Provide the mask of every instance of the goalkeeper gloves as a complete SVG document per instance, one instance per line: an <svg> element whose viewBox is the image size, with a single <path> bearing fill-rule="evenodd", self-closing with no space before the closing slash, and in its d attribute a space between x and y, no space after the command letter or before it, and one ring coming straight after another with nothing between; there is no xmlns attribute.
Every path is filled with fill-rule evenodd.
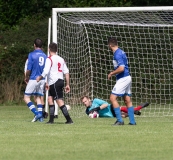
<svg viewBox="0 0 173 160"><path fill-rule="evenodd" d="M102 108L99 107L97 107L93 109L88 112L91 113L95 111L98 111Z"/></svg>

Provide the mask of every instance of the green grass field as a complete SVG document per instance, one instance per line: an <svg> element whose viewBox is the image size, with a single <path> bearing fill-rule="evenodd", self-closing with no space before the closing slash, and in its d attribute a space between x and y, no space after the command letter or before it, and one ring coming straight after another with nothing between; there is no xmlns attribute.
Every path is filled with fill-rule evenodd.
<svg viewBox="0 0 173 160"><path fill-rule="evenodd" d="M126 125L122 126L110 126L115 122L115 118L106 118L90 119L85 116L78 118L72 117L75 124L69 125L64 124L65 120L62 116L55 120L55 124L50 125L44 123L48 120L46 118L43 124L39 122L31 123L33 116L32 114L26 106L0 106L0 159L3 160L86 160L90 159L97 160L173 160L173 117L150 118L144 117L136 117L137 126L128 126L128 118L124 119Z"/></svg>

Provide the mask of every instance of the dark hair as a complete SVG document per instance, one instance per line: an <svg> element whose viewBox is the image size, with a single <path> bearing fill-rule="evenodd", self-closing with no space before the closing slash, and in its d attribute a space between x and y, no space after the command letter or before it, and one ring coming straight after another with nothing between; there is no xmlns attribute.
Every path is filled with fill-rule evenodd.
<svg viewBox="0 0 173 160"><path fill-rule="evenodd" d="M90 99L88 96L83 96L82 98L81 96L81 101L85 98Z"/></svg>
<svg viewBox="0 0 173 160"><path fill-rule="evenodd" d="M114 37L109 37L108 40L108 44L112 46L113 46L113 47L118 45L117 39Z"/></svg>
<svg viewBox="0 0 173 160"><path fill-rule="evenodd" d="M53 42L49 44L49 48L51 52L57 52L57 44Z"/></svg>
<svg viewBox="0 0 173 160"><path fill-rule="evenodd" d="M43 44L42 40L40 38L36 38L34 41L35 46L39 48L41 48Z"/></svg>

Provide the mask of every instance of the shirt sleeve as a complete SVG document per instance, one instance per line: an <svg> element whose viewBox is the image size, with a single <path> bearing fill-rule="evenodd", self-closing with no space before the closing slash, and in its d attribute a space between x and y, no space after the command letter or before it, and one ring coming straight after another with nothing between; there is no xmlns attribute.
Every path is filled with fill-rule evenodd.
<svg viewBox="0 0 173 160"><path fill-rule="evenodd" d="M65 74L69 73L69 69L67 67L66 63L64 61L63 70L64 75Z"/></svg>
<svg viewBox="0 0 173 160"><path fill-rule="evenodd" d="M42 77L46 77L50 70L51 66L51 60L48 58L47 57L45 64L45 66L41 75Z"/></svg>
<svg viewBox="0 0 173 160"><path fill-rule="evenodd" d="M92 109L99 107L103 104L109 104L109 103L101 99L95 98L92 103L91 108Z"/></svg>
<svg viewBox="0 0 173 160"><path fill-rule="evenodd" d="M118 54L114 55L114 58L117 62L119 67L120 66L125 66L122 55L120 52Z"/></svg>
<svg viewBox="0 0 173 160"><path fill-rule="evenodd" d="M28 59L27 70L32 70L32 65L33 61L32 63L32 57L30 53L28 56Z"/></svg>

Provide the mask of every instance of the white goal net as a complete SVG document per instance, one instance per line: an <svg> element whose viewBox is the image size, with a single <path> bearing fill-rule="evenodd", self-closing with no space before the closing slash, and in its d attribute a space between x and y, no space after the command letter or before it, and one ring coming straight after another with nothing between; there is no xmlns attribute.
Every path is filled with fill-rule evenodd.
<svg viewBox="0 0 173 160"><path fill-rule="evenodd" d="M133 105L136 106L144 102L148 102L151 104L148 107L142 110L142 116L160 116L173 115L173 34L173 7L120 7L116 8L53 8L52 17L52 41L58 43L58 54L65 59L70 70L70 75L71 79L70 83L71 87L71 91L65 98L66 103L72 106L73 113L76 116L83 116L85 108L80 101L81 97L86 95L92 98L100 98L109 101L110 93L116 81L114 76L109 81L107 77L109 72L114 70L112 62L113 58L113 53L108 48L108 37L116 37L118 40L119 47L124 50L127 54L129 62L129 66L132 77L132 97ZM119 98L120 105L124 105L123 100Z"/></svg>

